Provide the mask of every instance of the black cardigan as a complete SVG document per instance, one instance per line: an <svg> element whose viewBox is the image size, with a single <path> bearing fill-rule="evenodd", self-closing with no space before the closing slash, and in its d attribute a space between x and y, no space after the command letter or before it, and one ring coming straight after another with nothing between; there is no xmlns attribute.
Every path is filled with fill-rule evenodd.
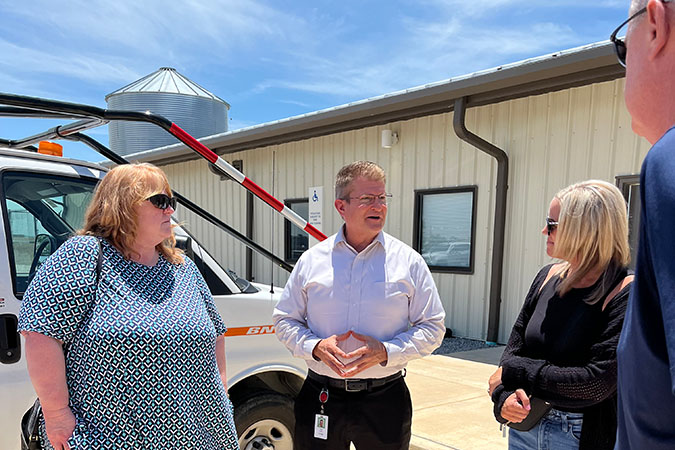
<svg viewBox="0 0 675 450"><path fill-rule="evenodd" d="M495 418L502 423L507 422L500 414L504 401L518 388L524 389L528 394L549 401L558 409L584 412L580 449L613 449L616 432L616 396L617 372L616 351L626 309L630 286L626 286L613 298L602 312L604 328L595 342L590 343L588 360L581 366L557 366L546 360L532 358L525 343L525 331L539 299L542 287L552 265L548 265L541 269L533 281L502 356L500 363L502 367L502 384L497 387L492 395ZM627 273L623 270L613 284L612 288L621 282ZM548 283L554 283L558 280L551 279ZM603 298L597 306L601 308Z"/></svg>

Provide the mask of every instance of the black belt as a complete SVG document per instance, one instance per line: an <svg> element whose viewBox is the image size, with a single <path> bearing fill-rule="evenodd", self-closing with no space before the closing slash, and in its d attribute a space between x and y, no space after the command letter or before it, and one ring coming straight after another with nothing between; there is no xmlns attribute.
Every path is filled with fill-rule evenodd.
<svg viewBox="0 0 675 450"><path fill-rule="evenodd" d="M403 376L402 372L398 372L392 375L383 378L365 379L339 379L321 375L309 370L307 377L313 380L327 385L331 387L342 389L348 392L359 392L382 386Z"/></svg>

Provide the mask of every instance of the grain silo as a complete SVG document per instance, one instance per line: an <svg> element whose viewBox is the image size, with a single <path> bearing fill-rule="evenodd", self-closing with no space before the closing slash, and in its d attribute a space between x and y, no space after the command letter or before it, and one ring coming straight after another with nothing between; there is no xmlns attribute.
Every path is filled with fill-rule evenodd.
<svg viewBox="0 0 675 450"><path fill-rule="evenodd" d="M143 112L148 111L164 116L182 128L196 138L222 133L228 130L228 112L230 105L226 102L197 84L180 74L173 68L164 67L110 94L105 97L109 109L139 111ZM164 130L152 124L131 122L114 121L109 124L109 141L111 149L121 155L127 155L176 143L178 140Z"/></svg>

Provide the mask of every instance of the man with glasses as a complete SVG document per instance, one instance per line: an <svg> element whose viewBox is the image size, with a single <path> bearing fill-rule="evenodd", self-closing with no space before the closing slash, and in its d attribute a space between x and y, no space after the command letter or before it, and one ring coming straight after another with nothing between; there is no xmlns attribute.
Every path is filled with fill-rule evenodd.
<svg viewBox="0 0 675 450"><path fill-rule="evenodd" d="M620 63L626 66L625 101L632 118L632 129L653 144L643 163L640 176L641 206L640 234L635 279L618 348L618 428L616 449L645 449L654 450L675 448L675 266L675 241L672 230L675 223L675 115L675 4L669 0L633 0L629 17L610 37L615 46ZM616 37L620 33L626 33L625 41Z"/></svg>
<svg viewBox="0 0 675 450"><path fill-rule="evenodd" d="M351 442L360 450L408 450L411 433L412 404L403 376L407 361L427 355L441 344L445 331L443 307L429 269L421 256L407 245L383 232L390 195L385 192L385 174L381 167L369 161L359 161L343 167L337 174L335 207L345 223L338 232L304 253L297 262L274 313L274 320L277 336L295 356L306 359L309 372L295 403L295 448L313 450L331 449L348 450Z"/></svg>

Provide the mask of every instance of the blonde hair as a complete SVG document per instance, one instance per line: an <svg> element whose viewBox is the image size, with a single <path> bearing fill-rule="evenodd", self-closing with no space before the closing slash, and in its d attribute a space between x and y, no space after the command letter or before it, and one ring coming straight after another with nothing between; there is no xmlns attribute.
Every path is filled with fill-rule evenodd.
<svg viewBox="0 0 675 450"><path fill-rule="evenodd" d="M345 166L340 169L336 176L335 187L335 193L336 199L347 199L351 191L350 186L353 181L360 177L375 181L386 183L386 175L383 169L375 163L370 161L356 161Z"/></svg>
<svg viewBox="0 0 675 450"><path fill-rule="evenodd" d="M161 169L149 163L135 163L117 166L107 173L103 179L96 187L93 198L85 214L85 224L78 234L103 237L112 243L122 254L127 259L131 259L132 254L136 253L133 248L137 233L137 215L134 207L152 196L163 192L172 193L167 178ZM156 246L157 251L173 264L179 264L183 262L182 250L175 248L175 238L172 231L172 235Z"/></svg>
<svg viewBox="0 0 675 450"><path fill-rule="evenodd" d="M554 248L556 258L560 258L566 261L558 273L562 276L570 269L569 261L573 261L577 266L576 270L564 279L558 289L560 296L569 292L575 284L591 271L602 270L602 279L597 289L589 296L588 303L596 303L609 287L607 283L612 283L619 271L626 267L630 259L630 249L628 241L628 224L626 203L620 190L610 183L599 180L590 180L574 184L558 192L555 197L560 203L560 214Z"/></svg>

